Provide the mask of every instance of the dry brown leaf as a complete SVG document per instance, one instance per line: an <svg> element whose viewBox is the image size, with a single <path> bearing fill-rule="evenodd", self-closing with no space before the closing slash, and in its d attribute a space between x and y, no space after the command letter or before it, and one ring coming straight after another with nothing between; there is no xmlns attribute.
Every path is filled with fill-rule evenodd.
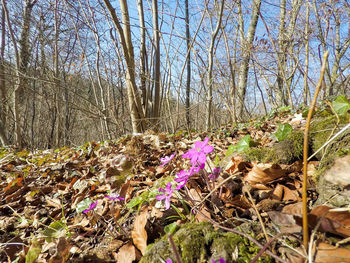
<svg viewBox="0 0 350 263"><path fill-rule="evenodd" d="M272 198L278 200L280 200L281 202L283 195L284 189L282 185L281 184L277 184L277 185L274 190L272 194Z"/></svg>
<svg viewBox="0 0 350 263"><path fill-rule="evenodd" d="M63 263L67 261L70 255L70 253L69 253L72 246L65 238L66 237L60 237L58 241L55 255L53 256L49 259L49 263Z"/></svg>
<svg viewBox="0 0 350 263"><path fill-rule="evenodd" d="M280 228L281 233L297 233L301 231L302 227L296 224L296 222L294 216L290 214L286 214L281 212L275 211L268 211L267 213L269 216L272 222Z"/></svg>
<svg viewBox="0 0 350 263"><path fill-rule="evenodd" d="M350 250L348 249L342 248L338 248L329 244L325 243L320 243L317 248L315 260L314 262L317 263L331 263L340 262L345 263L349 262L350 263Z"/></svg>
<svg viewBox="0 0 350 263"><path fill-rule="evenodd" d="M272 164L255 164L257 163L253 164L253 167L244 178L244 182L245 181L253 185L258 184L266 184L273 181L274 180L283 176L286 174L285 170L281 169L278 165Z"/></svg>
<svg viewBox="0 0 350 263"><path fill-rule="evenodd" d="M320 231L330 232L336 234L346 237L350 236L350 212L344 211L337 212L329 211L331 207L326 206L322 205L324 206L319 206L312 209L310 213L310 218L311 218L310 222L312 223L316 220L316 223L323 217L320 228Z"/></svg>
<svg viewBox="0 0 350 263"><path fill-rule="evenodd" d="M146 209L140 213L136 218L134 223L134 227L131 234L132 236L133 242L137 248L141 251L142 255L145 253L147 246L147 233L145 229L145 226L147 222L147 216L148 212ZM124 261L119 261L122 262Z"/></svg>
<svg viewBox="0 0 350 263"><path fill-rule="evenodd" d="M200 195L197 191L196 189L192 188L188 191L190 192L190 197L194 200L192 201L199 202L202 200L202 199Z"/></svg>
<svg viewBox="0 0 350 263"><path fill-rule="evenodd" d="M243 195L236 195L232 200L226 201L225 202L225 206L228 207L238 207L244 209L248 209L252 207L252 206L248 199Z"/></svg>
<svg viewBox="0 0 350 263"><path fill-rule="evenodd" d="M116 263L117 262L128 263L132 263L135 259L136 261L136 251L134 246L130 243L128 243L120 248L118 252L115 256Z"/></svg>
<svg viewBox="0 0 350 263"><path fill-rule="evenodd" d="M200 210L201 211L197 213L195 217L198 222L210 222L211 216L210 212L208 211L206 207L203 206Z"/></svg>
<svg viewBox="0 0 350 263"><path fill-rule="evenodd" d="M282 212L287 214L296 215L302 215L302 202L297 202L299 203L290 204L283 207Z"/></svg>
<svg viewBox="0 0 350 263"><path fill-rule="evenodd" d="M284 193L283 195L283 199L281 200L286 201L298 201L300 198L298 192L299 191L293 190L292 190L289 188L285 186L283 186Z"/></svg>

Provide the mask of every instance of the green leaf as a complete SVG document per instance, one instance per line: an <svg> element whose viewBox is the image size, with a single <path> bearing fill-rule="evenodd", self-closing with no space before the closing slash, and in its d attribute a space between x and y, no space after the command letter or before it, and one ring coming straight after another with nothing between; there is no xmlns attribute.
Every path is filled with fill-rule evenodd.
<svg viewBox="0 0 350 263"><path fill-rule="evenodd" d="M281 107L280 107L276 110L280 113L283 113L290 112L292 108L290 107L292 106L283 106Z"/></svg>
<svg viewBox="0 0 350 263"><path fill-rule="evenodd" d="M230 156L235 150L235 147L232 143L228 148L225 154L226 157Z"/></svg>
<svg viewBox="0 0 350 263"><path fill-rule="evenodd" d="M76 211L77 213L81 213L85 210L89 208L91 203L92 203L92 200L88 198L86 199L85 199L77 204Z"/></svg>
<svg viewBox="0 0 350 263"><path fill-rule="evenodd" d="M143 202L143 198L144 199L142 196L138 196L130 200L126 206L128 209L129 207L129 209L134 207L138 205Z"/></svg>
<svg viewBox="0 0 350 263"><path fill-rule="evenodd" d="M240 152L244 151L248 149L252 146L253 142L250 136L251 135L245 135L245 136L241 138L237 145L233 145L233 144L228 147L228 150L227 150L225 155L226 157L230 155L234 152Z"/></svg>
<svg viewBox="0 0 350 263"><path fill-rule="evenodd" d="M45 240L48 242L52 242L53 237L55 239L65 235L65 231L64 224L61 220L51 223L43 232L44 237L45 235Z"/></svg>
<svg viewBox="0 0 350 263"><path fill-rule="evenodd" d="M235 151L240 152L244 151L249 149L253 142L250 136L251 135L245 135L238 143L235 147Z"/></svg>
<svg viewBox="0 0 350 263"><path fill-rule="evenodd" d="M25 257L25 263L34 263L36 261L39 256L42 249L40 243L38 241L34 240L33 240L31 245Z"/></svg>
<svg viewBox="0 0 350 263"><path fill-rule="evenodd" d="M169 235L169 234L173 234L177 228L177 224L178 223L174 222L173 223L166 225L164 228L165 233Z"/></svg>
<svg viewBox="0 0 350 263"><path fill-rule="evenodd" d="M214 161L214 163L215 167L219 166L220 160L219 156L216 154Z"/></svg>
<svg viewBox="0 0 350 263"><path fill-rule="evenodd" d="M291 125L287 123L288 124L280 124L279 122L278 127L278 129L274 135L273 133L273 137L279 142L280 142L286 139L289 134L290 134L292 130L292 126Z"/></svg>
<svg viewBox="0 0 350 263"><path fill-rule="evenodd" d="M350 104L348 100L347 100L345 96L341 95L342 96L338 96L332 103L332 105L336 113L340 115L343 115L348 112L350 108Z"/></svg>

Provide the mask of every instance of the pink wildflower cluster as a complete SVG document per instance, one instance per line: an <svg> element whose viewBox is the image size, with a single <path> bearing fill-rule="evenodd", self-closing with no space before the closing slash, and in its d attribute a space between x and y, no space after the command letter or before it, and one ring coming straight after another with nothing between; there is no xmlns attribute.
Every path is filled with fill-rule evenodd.
<svg viewBox="0 0 350 263"><path fill-rule="evenodd" d="M170 208L170 200L174 190L178 190L184 187L191 176L197 173L204 168L207 160L207 155L213 151L213 146L208 145L209 139L207 136L203 141L197 141L192 149L191 149L186 153L181 156L184 158L189 158L192 166L189 170L182 170L176 174L176 178L174 180L177 185L174 189L172 183L168 183L166 189L159 188L159 192L162 192L163 194L155 196L157 200L165 200L165 208L168 209ZM160 159L162 163L161 166L168 164L174 157L175 153L171 155ZM212 181L216 179L220 172L220 168L213 168L213 174L210 174L209 177Z"/></svg>

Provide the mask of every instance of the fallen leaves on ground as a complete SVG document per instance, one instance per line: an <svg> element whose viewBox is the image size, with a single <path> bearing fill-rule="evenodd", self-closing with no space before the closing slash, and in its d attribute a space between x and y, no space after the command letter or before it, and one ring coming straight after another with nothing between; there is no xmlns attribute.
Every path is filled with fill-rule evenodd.
<svg viewBox="0 0 350 263"><path fill-rule="evenodd" d="M216 222L227 228L234 228L245 221L257 221L256 211L261 214L263 222L271 236L279 232L293 234L293 241L300 249L301 188L302 174L300 160L290 165L250 162L245 161L239 154L225 155L227 148L248 134L264 146L274 144L270 136L279 126L275 123L270 125L262 125L259 129L252 127L244 131L227 132L234 130L229 128L210 133L191 134L185 139L182 134L171 136L163 134L153 135L127 136L116 141L88 143L81 147L71 148L66 147L56 150L32 151L9 149L0 158L0 261L5 262L17 259L21 262L86 262L137 262L145 252L148 245L164 234L164 228L171 223L187 220L195 213L194 220ZM211 164L217 158L222 160L223 171L215 183L206 179L206 173L202 172L190 179L182 196L189 196L183 200L173 198L172 202L178 209L164 210L155 197L158 193L158 188L173 180L175 174L188 165L181 157L196 141L201 140L209 135L215 150L211 155ZM332 212L330 207L318 206L309 213L311 230L316 229L336 236L346 237L350 236L350 217L348 211ZM335 257L348 263L347 249L333 246L324 242L317 245L315 262L335 262L330 260ZM164 167L160 167L160 158L173 154L177 153L174 159ZM293 250L284 250L286 242L280 242L278 251L286 251L286 258L292 258ZM252 200L241 190L245 184L249 184ZM94 210L83 213L84 208L92 204L97 204ZM125 200L112 200L105 196L121 197ZM209 198L202 202L203 198L216 189ZM186 211L187 207L196 207L195 211ZM313 162L309 167L312 171L317 164ZM293 126L300 124L300 116ZM210 172L210 168L206 167L204 171Z"/></svg>

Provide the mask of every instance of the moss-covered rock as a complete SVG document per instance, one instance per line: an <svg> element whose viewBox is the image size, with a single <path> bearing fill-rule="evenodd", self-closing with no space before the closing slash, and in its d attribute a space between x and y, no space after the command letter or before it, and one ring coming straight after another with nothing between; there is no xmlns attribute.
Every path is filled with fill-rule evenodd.
<svg viewBox="0 0 350 263"><path fill-rule="evenodd" d="M347 130L316 155L316 157L320 162L316 176L317 183L316 188L319 195L316 205L327 203L328 204L336 207L340 207L348 205L350 201L350 198L348 194L341 194L347 190L342 189L342 186L324 179L325 172L329 170L333 166L336 159L349 154L350 152L350 130ZM349 123L349 115L340 116L339 121L335 115L322 118L315 119L310 126L310 136L312 144L312 151L315 152L321 147L346 124Z"/></svg>
<svg viewBox="0 0 350 263"><path fill-rule="evenodd" d="M284 141L277 143L273 146L269 148L260 148L254 147L247 150L242 154L244 158L248 161L268 162L289 164L297 160L302 158L303 150L303 139L304 135L303 131L292 131Z"/></svg>
<svg viewBox="0 0 350 263"><path fill-rule="evenodd" d="M319 118L315 120L311 123L310 130L310 135L312 148L312 152L315 152L321 147L346 124L349 123L349 119L350 115L341 116L339 119L339 122L335 115L324 118ZM347 130L341 135L335 139L335 141L330 144L317 154L316 157L320 162L318 170L320 175L333 164L335 159L339 157L343 156L349 153L350 149L350 130Z"/></svg>
<svg viewBox="0 0 350 263"><path fill-rule="evenodd" d="M189 223L181 226L181 228L172 236L183 263L193 263L212 262L213 259L218 261L221 257L227 261L225 262L247 262L256 255L259 250L260 249L246 239L234 233L226 233L215 231L211 224L206 222L200 223ZM170 258L176 263L174 254L169 244L167 236L164 236L150 247L142 258L140 262L143 263L161 262L161 258L164 259ZM256 262L272 262L271 258L264 256Z"/></svg>

